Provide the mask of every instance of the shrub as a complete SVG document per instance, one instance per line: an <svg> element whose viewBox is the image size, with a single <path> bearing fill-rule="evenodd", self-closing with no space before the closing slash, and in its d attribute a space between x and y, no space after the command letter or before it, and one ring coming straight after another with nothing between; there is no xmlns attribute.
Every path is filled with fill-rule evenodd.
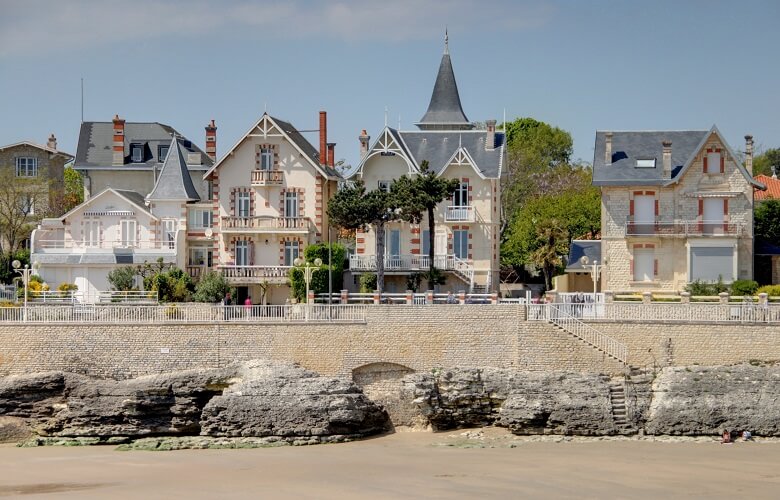
<svg viewBox="0 0 780 500"><path fill-rule="evenodd" d="M767 285L761 287L757 289L756 293L766 293L770 296L780 296L780 285Z"/></svg>
<svg viewBox="0 0 780 500"><path fill-rule="evenodd" d="M406 283L406 289L415 292L417 292L421 284L423 278L422 273L412 273L407 276Z"/></svg>
<svg viewBox="0 0 780 500"><path fill-rule="evenodd" d="M322 260L323 265L313 271L309 287L316 294L328 293L328 281L329 271L332 278L331 290L338 293L343 287L343 272L346 255L346 249L342 244L332 243L330 249L330 255L332 259L332 265L329 259L328 244L315 244L307 246L304 253L305 261L312 263L318 258ZM306 286L304 278L304 267L293 267L288 274L290 281L292 295L301 302L305 301Z"/></svg>
<svg viewBox="0 0 780 500"><path fill-rule="evenodd" d="M735 280L731 285L731 294L737 296L751 296L755 294L758 288L758 282L751 280Z"/></svg>
<svg viewBox="0 0 780 500"><path fill-rule="evenodd" d="M361 293L370 293L376 290L377 284L377 278L376 274L370 273L365 273L361 275L359 280L360 290Z"/></svg>
<svg viewBox="0 0 780 500"><path fill-rule="evenodd" d="M61 292L74 292L78 290L78 286L76 284L66 283L68 282L63 282L58 286L57 290Z"/></svg>
<svg viewBox="0 0 780 500"><path fill-rule="evenodd" d="M213 303L220 302L230 290L230 285L221 273L210 271L203 275L195 286L195 291L193 295L193 301L198 302Z"/></svg>
<svg viewBox="0 0 780 500"><path fill-rule="evenodd" d="M685 290L693 296L715 296L720 293L728 291L728 286L724 284L720 276L717 282L707 282L699 280L696 280L686 285Z"/></svg>
<svg viewBox="0 0 780 500"><path fill-rule="evenodd" d="M130 266L122 266L114 269L108 273L107 280L114 290L119 291L130 291L135 290L135 283L136 269Z"/></svg>
<svg viewBox="0 0 780 500"><path fill-rule="evenodd" d="M180 269L174 267L166 272L160 272L152 276L149 281L150 285L149 290L158 292L158 300L165 302L185 302L189 300L191 289L192 291L192 283L189 275Z"/></svg>
<svg viewBox="0 0 780 500"><path fill-rule="evenodd" d="M444 272L439 269L435 267L423 273L422 274L428 285L428 289L433 290L439 285L443 285L446 284L447 278Z"/></svg>

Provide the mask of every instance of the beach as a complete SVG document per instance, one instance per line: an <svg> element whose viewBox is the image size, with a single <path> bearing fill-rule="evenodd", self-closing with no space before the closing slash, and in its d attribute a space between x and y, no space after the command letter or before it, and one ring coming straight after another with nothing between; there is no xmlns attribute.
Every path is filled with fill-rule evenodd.
<svg viewBox="0 0 780 500"><path fill-rule="evenodd" d="M141 451L117 451L115 447L54 447L20 448L9 445L0 446L0 497L105 499L110 498L341 498L604 498L775 498L780 484L780 441L720 445L716 440L670 442L628 439L604 439L518 438L497 428L443 433L401 432L356 442L332 445L225 450Z"/></svg>

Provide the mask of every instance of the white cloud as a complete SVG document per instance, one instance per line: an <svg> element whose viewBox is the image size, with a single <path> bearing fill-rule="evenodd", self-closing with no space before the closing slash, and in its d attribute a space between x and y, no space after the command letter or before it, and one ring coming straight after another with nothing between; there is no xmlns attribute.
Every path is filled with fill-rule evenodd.
<svg viewBox="0 0 780 500"><path fill-rule="evenodd" d="M23 2L0 0L0 57L41 55L96 46L107 47L140 39L149 40L170 37L198 37L206 35L227 38L238 32L250 32L258 36L271 36L287 38L325 38L352 41L399 41L441 38L444 24L461 33L477 30L488 35L493 32L526 29L545 25L556 10L548 4L531 4L509 0L342 0L332 2L317 0L264 1L146 0L30 0Z"/></svg>

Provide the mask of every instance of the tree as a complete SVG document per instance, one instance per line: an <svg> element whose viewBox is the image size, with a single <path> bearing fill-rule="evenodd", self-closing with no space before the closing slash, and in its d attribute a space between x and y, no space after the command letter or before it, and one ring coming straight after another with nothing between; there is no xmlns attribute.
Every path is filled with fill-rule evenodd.
<svg viewBox="0 0 780 500"><path fill-rule="evenodd" d="M221 273L213 271L209 271L203 275L195 286L195 291L192 297L193 301L205 303L213 303L220 302L227 294L230 290L230 285Z"/></svg>
<svg viewBox="0 0 780 500"><path fill-rule="evenodd" d="M332 277L331 290L340 292L343 282L343 270L346 253L345 247L338 243L332 243L329 251L328 245L320 243L307 246L305 250L305 261L312 263L318 258L322 260L322 265L313 271L309 287L316 295L329 292L328 275ZM303 267L293 267L289 273L290 282L293 296L301 302L306 300L305 293L306 287Z"/></svg>
<svg viewBox="0 0 780 500"><path fill-rule="evenodd" d="M17 177L13 168L1 168L0 173L0 253L5 254L18 252L23 241L29 237L36 224L42 217L43 209L47 206L48 187L45 181L36 177Z"/></svg>
<svg viewBox="0 0 780 500"><path fill-rule="evenodd" d="M777 174L780 175L780 148L773 148L765 151L754 158L753 167L753 174L757 175L761 174L771 176L772 174L772 165L778 169Z"/></svg>
<svg viewBox="0 0 780 500"><path fill-rule="evenodd" d="M371 226L375 234L376 246L377 290L381 293L384 287L385 224L399 218L398 207L394 196L390 193L380 189L367 191L362 180L358 180L353 183L346 184L329 200L327 212L332 224L343 229L364 229Z"/></svg>
<svg viewBox="0 0 780 500"><path fill-rule="evenodd" d="M754 212L754 234L756 239L776 244L780 241L780 200L774 199L768 199L756 204Z"/></svg>
<svg viewBox="0 0 780 500"><path fill-rule="evenodd" d="M434 171L430 169L428 160L421 161L420 174L414 177L403 176L393 181L391 191L398 202L400 210L399 217L404 220L418 225L426 213L429 232L428 237L428 251L429 267L428 276L431 290L435 284L430 282L434 276L434 249L435 227L435 211L439 203L451 196L461 182L457 179L448 179L438 176Z"/></svg>
<svg viewBox="0 0 780 500"><path fill-rule="evenodd" d="M131 266L122 266L114 269L108 273L107 280L114 290L119 291L130 291L135 290L135 280L137 273L136 269Z"/></svg>
<svg viewBox="0 0 780 500"><path fill-rule="evenodd" d="M561 265L561 255L565 253L568 249L566 242L568 235L566 230L558 219L553 218L540 222L535 229L535 248L530 254L530 261L535 265L541 269L544 276L546 290L552 289L552 278L557 267Z"/></svg>
<svg viewBox="0 0 780 500"><path fill-rule="evenodd" d="M64 176L63 205L61 213L64 214L76 207L84 201L84 190L82 177L79 172L72 168L72 166L69 166L64 169Z"/></svg>

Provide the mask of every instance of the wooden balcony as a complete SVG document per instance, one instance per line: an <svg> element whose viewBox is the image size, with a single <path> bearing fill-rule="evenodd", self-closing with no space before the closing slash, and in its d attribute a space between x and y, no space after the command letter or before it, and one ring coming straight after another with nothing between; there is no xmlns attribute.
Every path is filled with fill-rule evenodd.
<svg viewBox="0 0 780 500"><path fill-rule="evenodd" d="M256 187L279 185L283 184L284 180L284 171L280 170L253 170L251 173L251 186Z"/></svg>

